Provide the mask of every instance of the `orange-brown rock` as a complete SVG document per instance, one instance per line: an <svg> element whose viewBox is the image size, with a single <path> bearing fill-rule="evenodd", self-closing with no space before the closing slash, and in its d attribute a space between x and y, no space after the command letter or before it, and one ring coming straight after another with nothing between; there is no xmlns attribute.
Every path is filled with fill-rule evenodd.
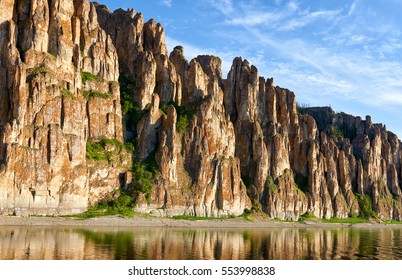
<svg viewBox="0 0 402 280"><path fill-rule="evenodd" d="M93 170L87 166L86 153L86 142L92 139L111 138L122 141L123 137L119 87L117 81L119 74L119 66L116 51L109 36L99 26L94 5L85 0L81 1L65 0L61 1L20 1L15 5L10 4L1 20L2 44L8 47L2 48L0 69L2 84L0 91L2 112L0 121L1 155L0 212L4 214L57 214L81 212L87 208L89 202L102 198L93 195L99 185L94 183L92 179L99 170ZM113 168L103 178L112 182L108 184L108 192L120 187L119 179L120 173L126 171ZM90 76L90 81L81 81L81 75L86 71Z"/></svg>
<svg viewBox="0 0 402 280"><path fill-rule="evenodd" d="M260 77L257 68L241 58L235 58L226 78L222 76L221 61L217 56L200 55L190 61L185 60L183 47L178 46L168 55L163 27L154 20L144 21L142 14L130 9L111 12L103 5L82 0L22 1L2 0L0 4L0 145L0 214L55 214L79 212L105 198L111 198L120 187L130 188L131 173L127 173L132 155L138 162L153 161L156 167L152 190L146 194L137 193L137 210L158 215L179 215L219 216L240 215L246 209L260 209L275 218L296 220L307 211L321 218L375 215L383 219L402 219L402 150L400 140L381 124L374 124L368 115L365 120L342 113L336 113L329 107L298 108L294 92L274 85L273 78ZM111 143L103 142L106 156L97 160L90 157L91 146L103 139L113 139ZM135 153L131 155L110 144L115 140L136 142ZM123 114L121 103L126 106Z"/></svg>

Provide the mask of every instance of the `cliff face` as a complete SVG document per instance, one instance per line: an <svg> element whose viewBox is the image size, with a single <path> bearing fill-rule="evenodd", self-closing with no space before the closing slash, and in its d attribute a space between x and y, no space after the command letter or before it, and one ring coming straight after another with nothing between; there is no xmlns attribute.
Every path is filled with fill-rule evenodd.
<svg viewBox="0 0 402 280"><path fill-rule="evenodd" d="M119 105L120 95L118 83L119 68L116 50L109 36L99 26L94 5L84 1L7 1L3 2L0 35L1 52L0 57L0 108L0 160L2 164L0 174L0 212L22 214L32 213L41 214L58 214L84 211L88 205L120 185L119 174L126 171L108 165L93 169L94 163L86 160L86 142L106 137L123 141L122 118L121 109ZM92 183L99 177L110 183L105 185Z"/></svg>
<svg viewBox="0 0 402 280"><path fill-rule="evenodd" d="M182 47L176 47L169 55L165 44L163 27L153 20L145 23L141 14L132 10L111 12L103 5L90 3L85 0L19 1L1 1L0 32L0 174L0 212L22 214L56 214L82 211L99 200L112 197L115 190L122 188L130 190L137 202L136 210L157 215L184 214L206 216L240 215L245 209L258 208L275 218L295 220L308 211L319 217L347 217L374 211L380 218L401 220L401 166L402 154L399 139L381 125L373 124L368 116L365 120L344 114L336 114L329 108L298 108L293 92L273 85L273 80L260 77L257 69L246 60L236 57L226 78L222 77L221 60L213 56L198 56L189 62L184 57ZM153 169L152 188L141 187L140 173L136 168ZM120 142L135 142L135 151L131 155ZM135 160L131 174L131 156ZM100 157L96 149L104 151Z"/></svg>

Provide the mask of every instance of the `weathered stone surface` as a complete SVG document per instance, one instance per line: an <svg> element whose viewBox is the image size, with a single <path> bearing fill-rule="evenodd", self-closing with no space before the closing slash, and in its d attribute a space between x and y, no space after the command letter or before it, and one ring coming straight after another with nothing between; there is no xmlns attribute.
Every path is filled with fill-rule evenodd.
<svg viewBox="0 0 402 280"><path fill-rule="evenodd" d="M0 4L0 144L0 214L54 214L80 212L104 198L111 198L119 187L130 188L131 174L126 172L131 164L131 155L106 145L109 157L98 161L86 159L86 144L108 138L120 141L131 140L136 143L135 158L139 161L155 161L157 170L150 193L138 195L137 210L158 215L173 215L184 214L206 216L240 215L245 209L258 208L275 218L296 220L307 211L320 218L345 217L363 214L359 200L368 197L379 219L402 219L402 150L400 140L381 124L374 124L369 116L364 119L333 111L330 107L297 108L294 92L274 85L273 78L260 77L257 68L241 58L235 58L226 78L222 77L221 60L216 56L200 55L190 61L185 60L183 47L178 46L168 55L163 27L153 19L145 23L142 14L130 9L111 12L103 5L90 3L86 0L32 1L2 0ZM122 116L119 82L126 84L123 102L132 100L132 111ZM129 117L132 124L125 127Z"/></svg>
<svg viewBox="0 0 402 280"><path fill-rule="evenodd" d="M156 149L159 142L159 132L161 124L161 113L159 109L160 100L158 95L154 93L150 108L150 109L146 116L141 119L137 126L138 142L138 157L141 162L145 159Z"/></svg>
<svg viewBox="0 0 402 280"><path fill-rule="evenodd" d="M124 11L120 9L112 13L105 8L105 6L97 5L97 11L99 15L99 22L101 26L111 37L116 47L119 58L121 74L135 85L131 93L141 109L145 109L151 102L153 93L157 93L162 103L167 103L172 100L177 100L177 79L173 64L169 60L164 39L164 28L158 23L152 19L145 23L141 13L137 13L131 9Z"/></svg>
<svg viewBox="0 0 402 280"><path fill-rule="evenodd" d="M86 152L86 142L91 139L112 138L122 141L123 137L119 87L117 83L119 72L117 54L111 40L98 25L95 7L87 1L64 1L20 1L2 16L1 30L2 42L8 46L2 49L0 70L2 83L0 94L2 98L0 123L1 153L0 212L4 214L14 213L19 215L38 214L58 214L80 212L84 211L90 203L102 198L97 189L99 185L94 178L99 171L87 167ZM108 185L108 192L120 186L119 176L123 169L116 169L108 172L102 183ZM81 72L89 72L93 80L84 83L81 81Z"/></svg>

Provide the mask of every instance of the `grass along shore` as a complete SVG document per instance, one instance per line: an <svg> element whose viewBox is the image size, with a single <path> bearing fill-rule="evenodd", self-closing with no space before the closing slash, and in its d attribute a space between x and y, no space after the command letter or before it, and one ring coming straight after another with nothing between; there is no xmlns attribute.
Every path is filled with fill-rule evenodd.
<svg viewBox="0 0 402 280"><path fill-rule="evenodd" d="M254 229L307 228L344 228L348 227L371 228L402 228L402 222L396 221L385 221L373 219L362 219L358 218L340 219L336 218L328 219L302 219L298 221L284 221L270 218L265 213L256 213L246 216L223 218L184 216L164 217L158 217L132 212L124 212L117 213L113 211L103 211L102 214L91 211L90 213L60 217L47 217L35 216L27 217L5 216L0 216L0 226L46 226L91 228L96 227L113 228L117 227L122 228L161 227L180 228L201 228L222 229L226 228L239 229Z"/></svg>
<svg viewBox="0 0 402 280"><path fill-rule="evenodd" d="M168 217L157 217L133 211L129 202L122 198L111 202L100 203L90 208L85 212L79 214L73 215L49 217L34 216L26 217L0 216L0 225L61 225L72 226L86 225L99 226L127 226L131 227L142 226L160 226L183 227L211 227L215 228L224 227L238 227L242 228L247 227L268 227L333 227L358 225L363 226L402 226L402 222L393 220L382 220L375 217L362 217L340 218L320 219L308 212L302 215L298 221L293 221L270 218L267 214L260 211L245 211L241 216L221 217L207 217L183 215Z"/></svg>
<svg viewBox="0 0 402 280"><path fill-rule="evenodd" d="M270 218L268 215L260 211L245 211L242 215L238 216L222 217L208 217L202 216L180 215L169 217L165 217L168 219L190 221L218 221L234 219L242 219L247 222L256 222L260 221L290 223L288 222L297 223L311 223L340 224L398 224L402 225L402 221L392 220L382 220L375 217L361 217L339 218L335 217L328 219L317 218L309 212L306 213L301 216L298 221L283 220ZM110 204L112 205L104 204L89 208L86 212L80 214L69 216L73 218L84 219L106 216L117 216L130 218L136 215L144 216L144 214L138 213L134 211L123 203L124 204ZM145 217L152 218L149 215L145 215Z"/></svg>

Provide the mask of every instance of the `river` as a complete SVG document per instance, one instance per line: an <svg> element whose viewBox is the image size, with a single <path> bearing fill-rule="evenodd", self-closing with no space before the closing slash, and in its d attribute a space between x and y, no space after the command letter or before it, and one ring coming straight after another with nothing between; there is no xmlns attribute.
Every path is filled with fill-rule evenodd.
<svg viewBox="0 0 402 280"><path fill-rule="evenodd" d="M388 228L373 229L359 228L322 228L305 229L295 228L255 229L217 229L133 228L101 228L97 227L89 228L77 228L26 226L0 226L0 259L5 260L74 260L204 260L261 260L265 259L290 260L309 260L324 259L328 260L345 259L382 259L387 260L402 259L402 229Z"/></svg>

